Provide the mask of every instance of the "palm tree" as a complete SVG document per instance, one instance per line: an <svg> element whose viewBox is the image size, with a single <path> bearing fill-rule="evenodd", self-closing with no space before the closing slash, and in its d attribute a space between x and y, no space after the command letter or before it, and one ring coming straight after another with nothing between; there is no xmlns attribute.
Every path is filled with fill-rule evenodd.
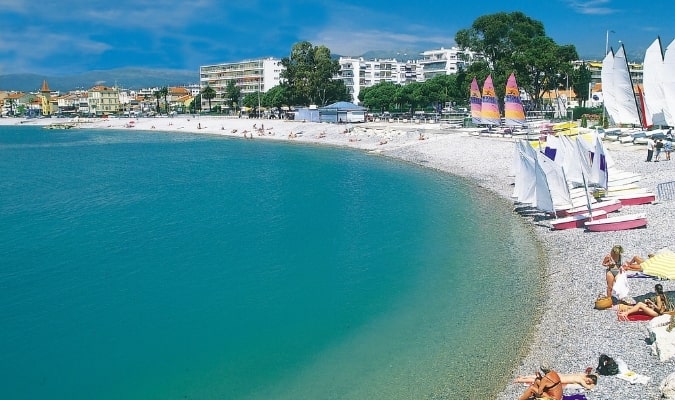
<svg viewBox="0 0 675 400"><path fill-rule="evenodd" d="M153 90L153 95L155 98L157 103L156 104L156 111L158 114L162 114L160 112L160 106L159 101L162 96L161 91L159 90L155 90L154 92Z"/></svg>
<svg viewBox="0 0 675 400"><path fill-rule="evenodd" d="M202 98L207 99L208 101L209 107L209 111L211 111L211 100L216 97L216 92L213 88L208 85L201 91Z"/></svg>
<svg viewBox="0 0 675 400"><path fill-rule="evenodd" d="M167 97L169 92L167 86L164 86L159 90L160 94L164 99L165 108L165 112L167 113L167 116L169 111L168 108L168 104Z"/></svg>

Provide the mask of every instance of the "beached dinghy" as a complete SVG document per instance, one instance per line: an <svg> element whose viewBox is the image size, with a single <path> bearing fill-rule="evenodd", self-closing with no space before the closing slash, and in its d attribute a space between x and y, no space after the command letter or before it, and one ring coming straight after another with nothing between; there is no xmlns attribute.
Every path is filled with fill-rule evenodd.
<svg viewBox="0 0 675 400"><path fill-rule="evenodd" d="M620 201L614 198L604 201L597 202L590 204L590 212L594 213L601 210L607 213L618 211L622 206ZM589 212L588 204L576 207L567 209L557 210L556 215L560 217L564 217L582 214Z"/></svg>
<svg viewBox="0 0 675 400"><path fill-rule="evenodd" d="M649 192L645 192L643 193L636 193L618 194L606 197L606 199L616 199L620 201L623 206L638 205L644 204L648 204L652 203L656 201L656 194Z"/></svg>
<svg viewBox="0 0 675 400"><path fill-rule="evenodd" d="M645 214L631 214L627 215L621 215L585 222L584 227L589 231L600 232L624 230L646 227L647 221Z"/></svg>
<svg viewBox="0 0 675 400"><path fill-rule="evenodd" d="M557 219L551 221L551 228L554 230L560 230L578 228L583 228L586 222L593 220L599 219L603 219L607 218L607 212L602 210L591 213L587 213L579 214Z"/></svg>

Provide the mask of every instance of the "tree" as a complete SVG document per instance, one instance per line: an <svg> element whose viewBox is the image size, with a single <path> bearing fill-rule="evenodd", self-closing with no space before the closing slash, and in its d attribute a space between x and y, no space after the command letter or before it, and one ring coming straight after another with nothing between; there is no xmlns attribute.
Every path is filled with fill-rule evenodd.
<svg viewBox="0 0 675 400"><path fill-rule="evenodd" d="M541 108L541 99L544 92L555 88L560 82L560 76L570 73L571 61L579 58L573 45L559 46L551 39L546 36L543 24L526 16L520 11L510 13L499 13L478 17L470 28L458 31L454 39L460 48L472 50L482 55L484 61L473 64L469 67L469 73L474 73L477 79L484 80L488 73L492 74L498 98L502 101L504 97L506 79L512 72L516 74L520 88L524 90L537 105Z"/></svg>
<svg viewBox="0 0 675 400"><path fill-rule="evenodd" d="M211 100L216 97L216 93L215 89L214 89L207 84L207 85L200 93L202 98L207 100L209 105L209 111L211 111Z"/></svg>
<svg viewBox="0 0 675 400"><path fill-rule="evenodd" d="M258 107L259 103L260 93L256 91L256 92L246 94L242 100L242 104L246 107L248 107L254 109L254 114L258 115L259 112Z"/></svg>
<svg viewBox="0 0 675 400"><path fill-rule="evenodd" d="M162 114L160 112L160 105L159 101L161 98L162 97L161 90L157 90L153 91L153 96L155 97L156 101L156 111L158 114Z"/></svg>
<svg viewBox="0 0 675 400"><path fill-rule="evenodd" d="M585 107L587 99L589 99L590 95L590 86L592 75L590 71L586 65L586 63L582 63L579 68L574 70L571 77L571 84L574 91L577 97L577 99L581 99L581 105Z"/></svg>
<svg viewBox="0 0 675 400"><path fill-rule="evenodd" d="M163 86L159 91L161 95L164 99L165 111L167 114L167 116L169 111L168 108L168 103L167 99L169 91L167 86Z"/></svg>
<svg viewBox="0 0 675 400"><path fill-rule="evenodd" d="M343 98L346 88L343 90L344 84L334 83L332 79L339 74L340 70L339 62L331 58L330 50L324 46L315 47L306 40L293 45L290 56L282 59L281 63L285 68L281 73L281 79L289 85L291 101L296 105L325 105Z"/></svg>
<svg viewBox="0 0 675 400"><path fill-rule="evenodd" d="M227 101L225 103L230 107L235 108L235 112L241 96L241 89L236 86L236 82L233 80L228 80L225 91L223 94L223 98Z"/></svg>
<svg viewBox="0 0 675 400"><path fill-rule="evenodd" d="M289 96L290 92L289 86L285 82L270 89L263 95L262 102L263 106L277 109L278 114L281 118L281 108L284 106L290 106Z"/></svg>
<svg viewBox="0 0 675 400"><path fill-rule="evenodd" d="M391 82L382 82L373 86L364 88L359 92L359 99L366 108L378 110L381 112L388 111L394 103L395 96L400 86Z"/></svg>

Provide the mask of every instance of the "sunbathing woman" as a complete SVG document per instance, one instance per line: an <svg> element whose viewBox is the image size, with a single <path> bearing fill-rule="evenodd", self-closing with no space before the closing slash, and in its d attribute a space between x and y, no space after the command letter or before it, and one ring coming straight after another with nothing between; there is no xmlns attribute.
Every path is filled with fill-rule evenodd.
<svg viewBox="0 0 675 400"><path fill-rule="evenodd" d="M670 310L671 307L668 299L664 292L661 284L656 284L655 287L656 296L652 299L648 299L644 302L639 302L633 306L628 306L620 307L619 316L624 317L632 313L641 312L652 317L655 317L661 315L665 312Z"/></svg>
<svg viewBox="0 0 675 400"><path fill-rule="evenodd" d="M535 398L546 397L555 400L561 400L563 396L562 384L560 376L556 372L546 365L542 365L539 369L544 373L543 377L538 371L533 382L519 398L519 400L527 400Z"/></svg>
<svg viewBox="0 0 675 400"><path fill-rule="evenodd" d="M597 382L598 376L594 374L577 373L575 374L559 374L560 381L564 387L570 384L576 384L581 386L587 389L592 389L596 386ZM513 382L520 383L525 383L530 384L534 383L537 377L536 375L527 375L523 376L518 376Z"/></svg>

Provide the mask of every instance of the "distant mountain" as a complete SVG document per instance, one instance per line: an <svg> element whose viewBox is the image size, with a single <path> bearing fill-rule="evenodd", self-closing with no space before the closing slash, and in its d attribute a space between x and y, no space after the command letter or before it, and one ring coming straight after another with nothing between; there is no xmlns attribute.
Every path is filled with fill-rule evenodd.
<svg viewBox="0 0 675 400"><path fill-rule="evenodd" d="M39 91L45 79L51 90L66 91L77 89L88 89L95 85L116 86L129 89L138 89L151 87L176 86L199 83L199 70L192 71L136 68L123 68L110 70L98 70L70 76L50 76L35 74L16 74L0 75L0 90L13 90L25 92Z"/></svg>

